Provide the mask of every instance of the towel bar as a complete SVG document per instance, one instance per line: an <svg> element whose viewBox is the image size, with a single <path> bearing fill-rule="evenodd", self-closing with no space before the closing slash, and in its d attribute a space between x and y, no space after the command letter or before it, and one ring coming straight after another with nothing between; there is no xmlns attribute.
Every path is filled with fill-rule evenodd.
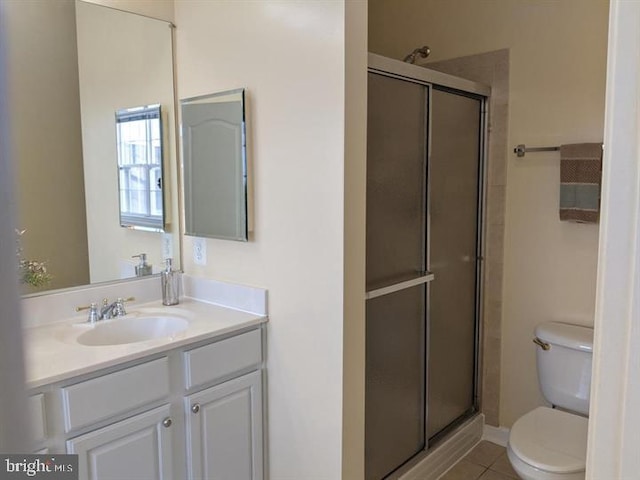
<svg viewBox="0 0 640 480"><path fill-rule="evenodd" d="M526 152L532 152L553 151L560 151L560 146L546 147L527 147L523 144L518 144L514 149L514 153L516 153L518 157L524 157Z"/></svg>
<svg viewBox="0 0 640 480"><path fill-rule="evenodd" d="M517 154L517 157L524 157L526 152L533 152L554 151L559 151L561 146L543 147L528 147L524 144L520 144L515 147L513 151ZM602 148L604 151L604 144L602 144Z"/></svg>

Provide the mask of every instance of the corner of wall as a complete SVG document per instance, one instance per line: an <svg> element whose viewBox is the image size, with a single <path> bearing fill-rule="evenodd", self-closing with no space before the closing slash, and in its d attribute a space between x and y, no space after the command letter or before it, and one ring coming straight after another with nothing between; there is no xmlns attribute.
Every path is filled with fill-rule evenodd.
<svg viewBox="0 0 640 480"><path fill-rule="evenodd" d="M365 377L365 257L364 249L366 226L366 156L367 134L366 126L367 108L367 2L346 2L345 7L345 153L344 176L344 286L343 353L342 478L349 479L364 478L364 460L365 426L364 411Z"/></svg>

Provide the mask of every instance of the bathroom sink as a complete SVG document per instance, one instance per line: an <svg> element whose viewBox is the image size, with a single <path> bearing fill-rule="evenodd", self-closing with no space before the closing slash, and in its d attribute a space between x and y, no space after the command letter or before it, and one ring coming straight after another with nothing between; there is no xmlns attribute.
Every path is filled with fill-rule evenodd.
<svg viewBox="0 0 640 480"><path fill-rule="evenodd" d="M188 321L179 316L148 316L124 317L112 320L103 320L90 330L80 335L77 339L78 343L88 346L102 346L126 344L161 338L170 338L184 331L188 326Z"/></svg>

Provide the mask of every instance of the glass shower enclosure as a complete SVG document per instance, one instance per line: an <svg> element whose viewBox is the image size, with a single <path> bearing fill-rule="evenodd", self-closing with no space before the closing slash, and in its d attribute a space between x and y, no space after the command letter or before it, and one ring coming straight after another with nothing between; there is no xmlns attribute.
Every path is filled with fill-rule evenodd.
<svg viewBox="0 0 640 480"><path fill-rule="evenodd" d="M485 145L487 87L420 67L370 54L368 82L367 211L366 251L366 351L365 438L365 476L367 480L379 480L388 476L411 459L425 452L453 428L478 411L477 375L480 299L483 164Z"/></svg>

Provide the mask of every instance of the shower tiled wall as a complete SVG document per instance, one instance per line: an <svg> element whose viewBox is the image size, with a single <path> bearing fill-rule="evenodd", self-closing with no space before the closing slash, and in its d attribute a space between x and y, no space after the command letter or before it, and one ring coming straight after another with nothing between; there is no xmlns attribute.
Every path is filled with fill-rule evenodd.
<svg viewBox="0 0 640 480"><path fill-rule="evenodd" d="M485 414L486 424L499 426L501 347L503 264L505 221L508 113L509 67L509 49L504 49L491 52L424 64L428 68L486 84L492 87L492 93L489 104L489 138L487 163L486 202L484 229L484 279L481 369L481 411Z"/></svg>

